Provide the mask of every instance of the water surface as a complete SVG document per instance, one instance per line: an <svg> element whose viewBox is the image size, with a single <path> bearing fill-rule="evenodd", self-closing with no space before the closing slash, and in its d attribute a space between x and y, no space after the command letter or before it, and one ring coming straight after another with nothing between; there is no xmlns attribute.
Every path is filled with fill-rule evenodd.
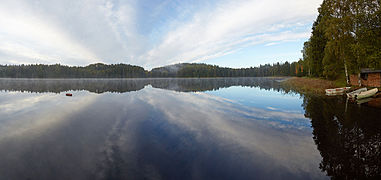
<svg viewBox="0 0 381 180"><path fill-rule="evenodd" d="M282 86L277 78L212 78L210 79L67 79L63 80L19 79L0 79L0 179L326 179L330 177L345 178L374 178L380 176L380 140L381 124L379 120L380 110L364 105L347 104L344 98L300 94ZM64 96L68 92L72 93L73 97Z"/></svg>

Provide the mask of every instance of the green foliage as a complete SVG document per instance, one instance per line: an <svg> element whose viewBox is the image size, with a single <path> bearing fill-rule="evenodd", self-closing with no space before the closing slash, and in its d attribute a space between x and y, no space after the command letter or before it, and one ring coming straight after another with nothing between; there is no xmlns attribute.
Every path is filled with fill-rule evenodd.
<svg viewBox="0 0 381 180"><path fill-rule="evenodd" d="M311 75L315 77L322 77L323 73L323 63L324 53L325 47L327 43L327 38L324 36L323 25L320 23L323 16L321 15L320 14L315 22L314 21L312 35L310 39L307 43L309 43L304 47L308 46L306 52L309 59L308 60L309 68L310 66Z"/></svg>
<svg viewBox="0 0 381 180"><path fill-rule="evenodd" d="M297 62L291 64L287 61L284 63L276 63L272 65L269 64L263 65L258 66L260 67L240 68L236 69L232 68L221 67L214 65L203 64L191 63L186 63L167 66L152 69L151 73L151 77L253 77L276 76L296 76L295 70Z"/></svg>
<svg viewBox="0 0 381 180"><path fill-rule="evenodd" d="M214 65L191 63L176 64L152 69L150 72L141 67L124 64L114 64L108 65L100 63L90 65L83 67L79 67L75 66L71 67L58 64L52 65L45 65L41 64L31 65L10 65L0 66L0 77L13 78L133 78L156 77L253 77L276 76L304 76L305 72L303 70L304 63L301 59L299 62L294 62L290 64L289 62L261 65L260 67L240 68L236 69L232 68L221 67Z"/></svg>
<svg viewBox="0 0 381 180"><path fill-rule="evenodd" d="M309 66L311 73L310 75L316 77L325 77L331 79L341 78L347 68L349 74L358 72L362 68L381 68L381 21L380 0L324 0L319 10L319 15L313 25L311 38L305 44L303 50L303 58Z"/></svg>
<svg viewBox="0 0 381 180"><path fill-rule="evenodd" d="M93 64L83 67L77 67L75 66L71 67L59 64L51 65L36 64L34 65L10 65L0 66L0 77L15 78L120 78L124 77L127 78L142 77L146 77L147 72L141 67L124 64L114 64L108 65L100 63Z"/></svg>

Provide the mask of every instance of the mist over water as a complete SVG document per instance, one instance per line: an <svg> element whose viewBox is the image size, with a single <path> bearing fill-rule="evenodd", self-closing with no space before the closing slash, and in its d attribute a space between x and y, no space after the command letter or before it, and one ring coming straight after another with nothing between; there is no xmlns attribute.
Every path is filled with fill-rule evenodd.
<svg viewBox="0 0 381 180"><path fill-rule="evenodd" d="M380 177L380 142L381 122L377 121L381 110L365 106L348 104L340 97L326 97L296 93L280 84L281 78L218 78L200 79L189 79L0 79L0 179L7 179L327 179L331 177L343 178L354 177ZM68 92L73 94L72 98L64 95Z"/></svg>

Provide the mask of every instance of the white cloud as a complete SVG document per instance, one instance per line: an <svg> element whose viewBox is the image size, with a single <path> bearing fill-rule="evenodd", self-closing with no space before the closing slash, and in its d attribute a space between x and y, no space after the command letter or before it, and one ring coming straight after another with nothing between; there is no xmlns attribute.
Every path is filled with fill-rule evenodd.
<svg viewBox="0 0 381 180"><path fill-rule="evenodd" d="M146 59L146 66L175 63L178 61L182 61L186 62L203 60L208 58L225 55L225 53L230 52L245 46L263 43L271 43L274 41L285 41L298 39L308 37L310 32L283 32L279 30L295 26L301 26L305 24L309 24L315 17L320 0L309 1L301 0L288 1L270 0L264 1L253 0L249 1L240 1L228 2L217 6L215 10L211 11L206 10L201 12L196 13L191 21L175 28L167 33L160 44L141 57Z"/></svg>
<svg viewBox="0 0 381 180"><path fill-rule="evenodd" d="M108 59L114 59L119 62L133 52L127 50L131 49L136 45L138 40L132 41L135 36L133 20L135 19L131 1L127 2L119 3L117 7L113 7L113 2L104 0L86 1L77 1L73 0L63 1L28 1L16 0L4 2L0 6L0 63L12 63L16 62L37 63L60 63L74 65L85 65L89 63L100 62L109 62Z"/></svg>
<svg viewBox="0 0 381 180"><path fill-rule="evenodd" d="M74 65L84 65L95 62L116 63L121 62L142 65L147 68L181 62L198 62L234 53L245 47L259 44L272 45L308 37L311 32L303 28L314 20L321 0L295 0L291 1L271 0L243 0L231 1L221 0L212 5L208 2L197 3L191 2L176 2L166 1L155 6L151 9L147 9L143 1L130 0L126 1L112 0L76 0L58 1L44 0L40 1L13 0L0 3L0 64L9 63L60 63ZM166 18L162 23L154 24L156 17ZM143 31L143 26L150 26L148 31ZM168 12L168 7L174 8L174 12Z"/></svg>
<svg viewBox="0 0 381 180"><path fill-rule="evenodd" d="M70 60L80 60L85 62L89 62L98 60L97 56L60 29L52 25L47 23L43 19L31 15L27 12L22 14L12 11L12 9L0 8L0 24L1 28L0 33L0 51L5 54L22 59L29 60L33 63L34 61L51 62L51 63L63 61L64 62L70 63Z"/></svg>

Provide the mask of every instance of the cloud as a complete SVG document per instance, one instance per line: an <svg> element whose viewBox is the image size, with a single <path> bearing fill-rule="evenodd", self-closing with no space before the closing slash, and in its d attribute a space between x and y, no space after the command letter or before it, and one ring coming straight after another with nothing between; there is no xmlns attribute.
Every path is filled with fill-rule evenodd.
<svg viewBox="0 0 381 180"><path fill-rule="evenodd" d="M135 35L133 22L135 13L131 7L133 5L132 1L125 1L115 6L116 1L105 1L101 0L89 1L77 1L73 0L63 1L42 1L39 3L31 1L17 1L8 1L0 5L0 52L1 56L0 63L14 63L18 62L41 63L60 63L72 65L83 65L96 62L106 62L110 59L114 59L119 62L130 53L128 49L134 50L131 47L137 46L137 40L134 40Z"/></svg>
<svg viewBox="0 0 381 180"><path fill-rule="evenodd" d="M147 68L181 62L200 62L229 54L233 54L245 47L261 44L268 45L280 44L284 42L307 38L310 33L310 24L315 19L320 0L307 1L303 0L286 1L276 0L246 0L228 1L224 0L210 1L174 1L154 2L130 0L126 1L114 0L95 0L91 1L83 0L51 1L45 0L39 1L13 0L1 2L0 7L0 64L39 63L59 63L73 65L84 65L95 62L116 63L124 62L143 66Z"/></svg>
<svg viewBox="0 0 381 180"><path fill-rule="evenodd" d="M147 66L175 63L179 61L189 62L198 61L225 55L227 53L246 46L264 43L271 43L274 41L286 41L309 37L310 30L302 32L289 31L293 27L303 26L310 23L314 18L320 1L303 1L299 0L293 1L278 1L274 0L264 1L253 0L251 1L240 1L228 2L221 4L217 4L213 11L206 10L195 13L192 19L188 22L182 24L169 31L163 38L161 43L142 56L142 58L147 58L146 62Z"/></svg>
<svg viewBox="0 0 381 180"><path fill-rule="evenodd" d="M16 62L20 60L32 62L39 61L43 63L50 62L50 63L63 61L69 63L75 63L75 59L86 62L90 62L98 59L96 55L78 42L63 30L43 20L43 18L32 15L27 11L23 12L21 11L14 11L14 9L4 7L0 7L0 23L1 27L0 34L0 50L2 54L6 54L9 62Z"/></svg>

